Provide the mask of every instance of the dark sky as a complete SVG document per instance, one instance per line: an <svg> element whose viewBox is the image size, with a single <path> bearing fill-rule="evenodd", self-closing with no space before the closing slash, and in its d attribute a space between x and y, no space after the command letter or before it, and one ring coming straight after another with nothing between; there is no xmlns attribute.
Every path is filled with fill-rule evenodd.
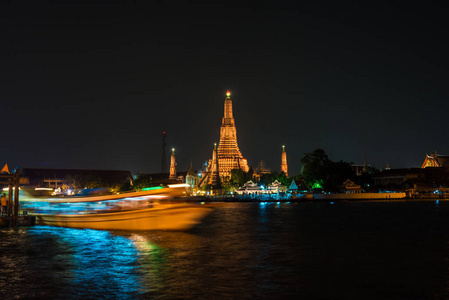
<svg viewBox="0 0 449 300"><path fill-rule="evenodd" d="M118 1L12 1L0 3L0 100L1 126L0 163L25 167L114 169L159 173L161 166L161 131L166 129L168 149L175 147L179 171L188 170L191 160L196 169L211 156L213 143L218 141L226 89L231 90L239 145L243 155L254 167L263 159L271 169L280 171L282 145L286 146L290 175L299 174L302 155L322 147L333 161L341 160L362 164L366 154L368 163L380 168L389 163L392 168L421 166L426 151L449 155L448 50L448 8L425 1L418 4L397 5L373 1L363 5L353 2L302 2L294 4L258 1L253 4L161 1L124 2Z"/></svg>

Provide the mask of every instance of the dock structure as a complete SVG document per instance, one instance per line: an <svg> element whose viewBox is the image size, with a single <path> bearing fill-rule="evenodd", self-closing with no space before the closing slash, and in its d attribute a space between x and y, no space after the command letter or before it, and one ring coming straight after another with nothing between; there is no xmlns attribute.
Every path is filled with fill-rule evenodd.
<svg viewBox="0 0 449 300"><path fill-rule="evenodd" d="M12 227L16 228L20 225L35 225L35 217L29 216L25 213L21 216L19 216L19 197L20 175L19 169L17 169L12 173L8 172L10 171L0 173L0 184L8 184L8 190L7 207L6 212L2 212L2 214L0 217L0 227ZM7 168L6 164L4 168L8 169Z"/></svg>

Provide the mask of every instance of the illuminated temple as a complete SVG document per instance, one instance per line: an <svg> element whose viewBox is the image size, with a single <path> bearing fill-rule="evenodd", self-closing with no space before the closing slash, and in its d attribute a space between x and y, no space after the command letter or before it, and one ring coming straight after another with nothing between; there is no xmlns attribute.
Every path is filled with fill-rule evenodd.
<svg viewBox="0 0 449 300"><path fill-rule="evenodd" d="M218 148L214 149L213 158L209 160L208 170L206 176L203 181L208 184L214 185L218 180L217 176L222 179L228 177L230 177L232 169L241 169L246 172L249 170L247 160L242 156L237 143L237 136L234 117L233 119L232 101L228 90L224 105L224 116L222 120L222 125L220 131L220 139ZM216 166L218 166L218 173L216 170Z"/></svg>

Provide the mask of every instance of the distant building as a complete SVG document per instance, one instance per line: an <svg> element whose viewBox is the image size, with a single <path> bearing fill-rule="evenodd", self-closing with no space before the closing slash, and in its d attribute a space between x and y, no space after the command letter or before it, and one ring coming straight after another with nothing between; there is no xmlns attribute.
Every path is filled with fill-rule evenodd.
<svg viewBox="0 0 449 300"><path fill-rule="evenodd" d="M304 181L302 180L292 180L290 186L287 191L293 193L304 192L308 191L308 189Z"/></svg>
<svg viewBox="0 0 449 300"><path fill-rule="evenodd" d="M429 193L434 193L437 191L449 191L449 156L445 155L439 155L435 153L430 155L426 154L424 161L420 168L394 169L390 169L388 168L372 176L374 186L379 189L407 191L411 195L415 195L421 193L429 195Z"/></svg>
<svg viewBox="0 0 449 300"><path fill-rule="evenodd" d="M356 184L349 179L348 179L343 183L342 188L343 186L343 192L346 193L352 194L357 193L361 193L363 190L361 186Z"/></svg>
<svg viewBox="0 0 449 300"><path fill-rule="evenodd" d="M270 185L269 185L267 189L269 193L282 193L287 191L287 187L283 185L277 180L276 180Z"/></svg>
<svg viewBox="0 0 449 300"><path fill-rule="evenodd" d="M109 187L118 186L127 181L131 182L133 177L130 171L112 170L97 170L75 169L51 169L29 168L23 168L21 172L21 183L28 186L37 187L60 188L66 186L71 188L79 181L96 181L103 187Z"/></svg>
<svg viewBox="0 0 449 300"><path fill-rule="evenodd" d="M412 182L421 181L425 180L426 176L425 171L419 168L410 168L406 169L395 169L385 170L372 176L373 182L376 187L391 189L404 187L407 182L411 183Z"/></svg>
<svg viewBox="0 0 449 300"><path fill-rule="evenodd" d="M266 162L263 160L261 160L256 168L254 173L253 176L258 180L265 174L271 174L271 170L267 167Z"/></svg>
<svg viewBox="0 0 449 300"><path fill-rule="evenodd" d="M363 165L352 164L351 167L351 168L357 176L361 176L364 172L365 166Z"/></svg>
<svg viewBox="0 0 449 300"><path fill-rule="evenodd" d="M190 169L189 170L186 175L185 180L186 181L185 183L189 185L189 192L192 193L197 187L198 182L198 178L195 174L195 172L191 163Z"/></svg>
<svg viewBox="0 0 449 300"><path fill-rule="evenodd" d="M236 189L236 193L241 195L244 194L260 194L264 192L263 188L259 186L258 186L252 181L248 181L241 187L237 190Z"/></svg>
<svg viewBox="0 0 449 300"><path fill-rule="evenodd" d="M177 172L176 174L176 178L172 179L169 178L170 173L152 173L146 174L144 175L150 178L151 178L152 183L154 186L161 185L176 184L185 182L185 177L186 179L187 172Z"/></svg>
<svg viewBox="0 0 449 300"><path fill-rule="evenodd" d="M377 172L378 170L372 167L367 163L366 156L365 157L364 163L363 165L353 164L351 166L352 169L357 176L361 176L363 173L368 174L372 174Z"/></svg>
<svg viewBox="0 0 449 300"><path fill-rule="evenodd" d="M189 169L189 170L186 175L186 184L187 184L192 188L194 188L195 184L195 177L196 179L195 173L193 169L192 163Z"/></svg>
<svg viewBox="0 0 449 300"><path fill-rule="evenodd" d="M408 190L412 192L431 192L436 190L449 189L449 168L441 167L427 167L425 168L393 169L389 170L385 170L372 176L373 181L375 186L380 189L393 190L399 190L404 191Z"/></svg>

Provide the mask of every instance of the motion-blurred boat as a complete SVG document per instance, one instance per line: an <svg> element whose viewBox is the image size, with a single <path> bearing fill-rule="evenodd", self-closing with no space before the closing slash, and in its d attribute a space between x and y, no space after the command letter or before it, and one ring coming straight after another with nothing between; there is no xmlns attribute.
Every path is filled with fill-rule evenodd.
<svg viewBox="0 0 449 300"><path fill-rule="evenodd" d="M57 200L39 201L43 205L33 210L36 217L36 224L41 225L59 226L63 227L111 230L187 230L197 224L212 211L212 207L208 205L195 204L172 201L173 197L182 196L185 189L184 184L166 188L160 188L148 191L130 193L124 194L77 198L62 198Z"/></svg>

